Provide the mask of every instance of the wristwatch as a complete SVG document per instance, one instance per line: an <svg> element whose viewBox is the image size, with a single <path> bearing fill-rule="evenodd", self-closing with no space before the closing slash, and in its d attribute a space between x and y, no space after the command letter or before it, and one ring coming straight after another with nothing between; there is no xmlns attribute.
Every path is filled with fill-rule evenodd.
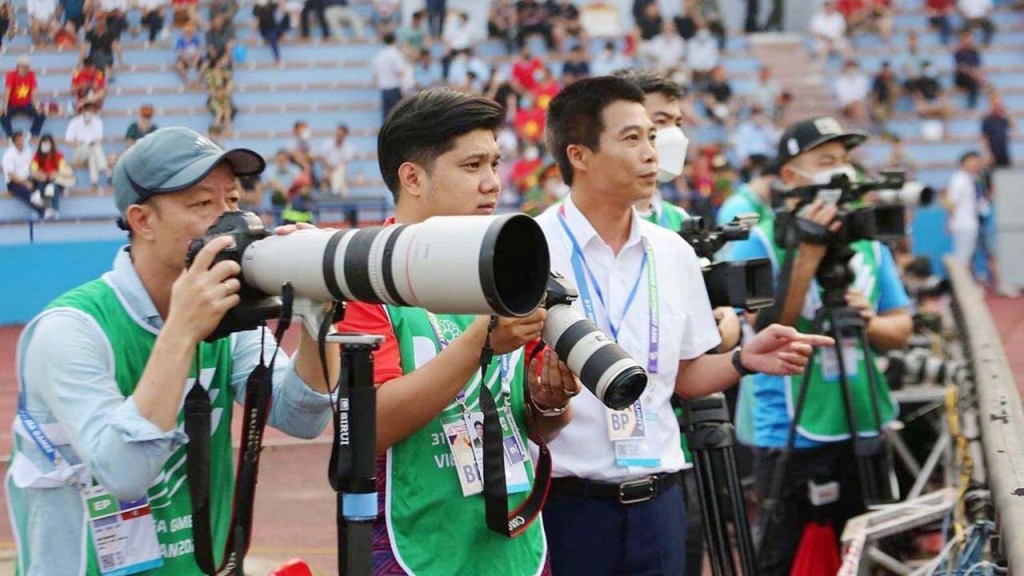
<svg viewBox="0 0 1024 576"><path fill-rule="evenodd" d="M564 406L556 408L546 409L541 408L535 401L531 395L530 400L533 409L540 415L546 417L553 417L562 415L568 410L569 402L567 402Z"/></svg>
<svg viewBox="0 0 1024 576"><path fill-rule="evenodd" d="M733 353L732 358L732 365L736 371L740 374L741 377L756 374L757 371L746 368L742 363L741 353L743 348L737 347Z"/></svg>

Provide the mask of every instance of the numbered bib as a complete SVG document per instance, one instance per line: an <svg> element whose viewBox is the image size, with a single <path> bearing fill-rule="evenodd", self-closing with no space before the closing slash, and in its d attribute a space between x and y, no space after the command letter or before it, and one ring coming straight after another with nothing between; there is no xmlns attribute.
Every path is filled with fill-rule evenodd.
<svg viewBox="0 0 1024 576"><path fill-rule="evenodd" d="M160 567L163 563L151 509L147 497L131 502L120 501L100 486L93 486L82 490L89 519L89 525L101 574L130 575Z"/></svg>

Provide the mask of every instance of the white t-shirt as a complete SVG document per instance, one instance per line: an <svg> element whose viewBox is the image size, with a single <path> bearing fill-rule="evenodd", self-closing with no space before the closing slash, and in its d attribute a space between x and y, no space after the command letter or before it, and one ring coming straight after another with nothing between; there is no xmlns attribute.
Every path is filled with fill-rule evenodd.
<svg viewBox="0 0 1024 576"><path fill-rule="evenodd" d="M19 180L25 181L29 179L31 175L31 166L34 155L34 151L29 145L24 145L22 151L17 150L13 145L9 145L2 156L2 167L5 178L9 180L12 175Z"/></svg>
<svg viewBox="0 0 1024 576"><path fill-rule="evenodd" d="M56 11L56 2L53 0L27 0L27 11L30 17L31 18L44 21L52 19L55 15Z"/></svg>
<svg viewBox="0 0 1024 576"><path fill-rule="evenodd" d="M993 8L993 4L991 0L957 0L957 6L964 18L971 19L983 18L989 16Z"/></svg>
<svg viewBox="0 0 1024 576"><path fill-rule="evenodd" d="M858 101L862 101L866 99L870 91L870 81L867 75L862 72L858 72L854 74L843 73L838 76L835 82L835 87L837 98L841 106L846 106Z"/></svg>
<svg viewBox="0 0 1024 576"><path fill-rule="evenodd" d="M947 188L947 199L952 205L952 210L949 219L949 230L955 232L968 232L977 230L979 226L977 200L977 192L974 176L963 170L958 170L951 178Z"/></svg>
<svg viewBox="0 0 1024 576"><path fill-rule="evenodd" d="M646 57L653 65L655 69L662 71L669 70L685 64L686 48L686 43L680 35L674 34L660 34L645 43L643 47Z"/></svg>
<svg viewBox="0 0 1024 576"><path fill-rule="evenodd" d="M639 273L648 242L654 255L645 270L655 270L653 280L657 297L657 372L648 374L647 388L641 398L647 418L647 439L653 455L661 460L656 467L618 466L614 444L608 439L607 408L586 388L572 401L573 418L549 445L552 452L555 477L573 476L611 482L642 477L653 473L678 471L685 466L678 424L670 404L680 361L697 358L720 343L699 264L693 249L676 234L633 215L630 236L616 256L568 196L561 206L554 206L537 218L548 242L551 258L551 270L562 274L579 288L587 280L575 277L572 264L573 244L563 228L558 214L564 209L564 220L580 247L619 331L618 344L647 370L650 362L651 310L647 276ZM596 297L593 284L588 284L597 326L606 332L610 331L607 311ZM624 310L634 283L639 287L623 319ZM584 316L583 297L572 304L577 312Z"/></svg>
<svg viewBox="0 0 1024 576"><path fill-rule="evenodd" d="M65 136L65 140L70 143L75 145L84 144L91 144L102 141L103 137L103 127L102 120L97 116L93 117L91 122L86 123L82 114L71 119L68 125Z"/></svg>
<svg viewBox="0 0 1024 576"><path fill-rule="evenodd" d="M103 11L108 12L118 10L123 14L128 11L128 0L101 0L100 5Z"/></svg>
<svg viewBox="0 0 1024 576"><path fill-rule="evenodd" d="M354 155L353 148L347 138L340 146L336 144L336 138L330 138L325 140L321 149L320 155L324 163L331 167L336 167L340 165L345 165L353 159Z"/></svg>
<svg viewBox="0 0 1024 576"><path fill-rule="evenodd" d="M831 40L839 40L845 35L846 29L846 23L841 13L834 11L830 13L826 13L823 11L813 15L809 23L809 28L812 33L817 36L823 36Z"/></svg>
<svg viewBox="0 0 1024 576"><path fill-rule="evenodd" d="M713 37L709 36L703 39L695 38L691 39L687 45L687 63L691 69L699 71L709 71L717 65L719 57L719 52L717 42Z"/></svg>
<svg viewBox="0 0 1024 576"><path fill-rule="evenodd" d="M378 88L384 90L389 89L400 88L408 65L402 53L395 45L386 47L374 57L371 66L373 71L373 75Z"/></svg>

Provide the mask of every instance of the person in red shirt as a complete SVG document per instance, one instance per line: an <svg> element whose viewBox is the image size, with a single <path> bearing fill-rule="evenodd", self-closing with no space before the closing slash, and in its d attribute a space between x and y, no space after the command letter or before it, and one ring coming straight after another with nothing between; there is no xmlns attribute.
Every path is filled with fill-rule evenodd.
<svg viewBox="0 0 1024 576"><path fill-rule="evenodd" d="M56 218L58 214L60 199L64 192L66 187L74 184L74 173L62 154L57 148L52 135L46 134L40 138L37 150L33 157L31 166L32 180L36 190L45 204L44 218Z"/></svg>
<svg viewBox="0 0 1024 576"><path fill-rule="evenodd" d="M449 455L446 443L440 439L435 452L411 450L426 438L445 439L444 417L459 413L456 398L472 407L479 387L473 385L490 320L489 316L431 315L419 308L403 308L399 317L380 304L349 303L337 331L383 335L385 340L374 356L374 382L377 387L376 447L378 454L378 515L373 527L373 562L374 574L438 573L437 565L424 567L422 557L403 557L401 543L415 541L420 547L449 546L448 535L431 531L427 516L445 518L479 505L482 514L457 526L461 532L473 531L472 542L485 541L498 551L517 551L537 536L537 523L517 538L499 538L486 527L480 493L461 496L456 468L442 469L436 459ZM378 142L380 171L395 200L395 217L386 223L415 224L434 216L492 215L502 189L496 168L501 155L495 138L505 111L494 101L444 88L424 90L398 104L381 128ZM514 375L509 383L511 390L528 387L532 401L511 399L506 408L531 436L549 439L571 419L570 399L582 390L566 366L552 353L531 361L522 378ZM540 309L523 318L498 318L490 337L496 355L513 354L509 363L515 373L523 367L516 358L521 349L539 338L547 311ZM450 478L451 499L433 492L409 499L410 478L419 475L433 479ZM478 557L476 566L443 566L452 573L495 573L494 558ZM551 573L539 546L527 562L537 562L538 572ZM433 326L432 334L412 325L421 316ZM411 366L400 352L415 349L416 367ZM402 506L383 505L401 499ZM527 409L536 417L524 418Z"/></svg>
<svg viewBox="0 0 1024 576"><path fill-rule="evenodd" d="M18 115L28 116L32 122L30 131L33 138L38 138L46 118L40 110L38 99L36 74L30 68L30 59L26 54L18 57L15 70L8 72L6 76L2 110L0 114L0 124L8 138L12 137L13 132L11 120Z"/></svg>
<svg viewBox="0 0 1024 576"><path fill-rule="evenodd" d="M535 87L532 91L536 98L537 107L546 112L550 102L562 89L561 85L552 75L550 71L546 66L542 66L539 70L539 79Z"/></svg>
<svg viewBox="0 0 1024 576"><path fill-rule="evenodd" d="M539 70L544 67L543 62L537 57L532 54L532 50L529 45L524 44L520 51L520 57L513 63L512 70L512 79L515 88L520 91L528 91L532 90L536 87L538 78L537 75Z"/></svg>
<svg viewBox="0 0 1024 576"><path fill-rule="evenodd" d="M944 44L948 44L953 35L953 26L950 19L954 12L955 4L954 0L925 0L925 10L931 27L939 31L941 42Z"/></svg>
<svg viewBox="0 0 1024 576"><path fill-rule="evenodd" d="M75 70L71 83L71 89L76 98L76 111L80 112L82 107L86 103L94 104L97 110L101 110L106 93L106 76L103 71L96 67L91 58L86 58L80 67Z"/></svg>
<svg viewBox="0 0 1024 576"><path fill-rule="evenodd" d="M519 138L525 142L539 144L543 138L545 130L545 111L536 105L532 95L526 95L521 98L513 120L513 126Z"/></svg>

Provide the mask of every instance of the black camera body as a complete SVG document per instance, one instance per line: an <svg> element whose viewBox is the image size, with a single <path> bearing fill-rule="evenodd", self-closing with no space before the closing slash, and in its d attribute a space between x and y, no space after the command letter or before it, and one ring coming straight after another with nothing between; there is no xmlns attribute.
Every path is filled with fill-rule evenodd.
<svg viewBox="0 0 1024 576"><path fill-rule="evenodd" d="M227 235L235 240L234 246L222 250L214 259L213 264L228 260L234 261L240 264L245 251L251 244L270 236L259 216L254 213L245 211L233 211L223 213L214 224L209 227L203 237L192 239L186 257L186 266L191 267L198 252L208 243L216 237ZM211 342L235 332L256 329L265 321L280 317L282 306L280 299L269 295L247 284L243 276L239 276L241 286L239 291L240 303L226 313L218 327L205 340Z"/></svg>
<svg viewBox="0 0 1024 576"><path fill-rule="evenodd" d="M702 217L693 217L683 220L680 232L681 237L693 247L698 257L708 260L708 264L701 267L708 295L712 307L728 306L753 311L770 306L773 302L772 274L770 260L763 258L731 262L712 262L713 257L727 242L748 239L753 226L757 224L756 214L738 216L731 222L717 228L709 228Z"/></svg>

